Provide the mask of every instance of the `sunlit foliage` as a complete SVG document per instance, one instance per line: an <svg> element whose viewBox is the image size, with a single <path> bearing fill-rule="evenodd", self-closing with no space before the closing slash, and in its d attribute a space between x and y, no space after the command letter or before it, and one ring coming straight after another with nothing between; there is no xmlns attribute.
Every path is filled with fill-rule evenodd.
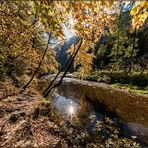
<svg viewBox="0 0 148 148"><path fill-rule="evenodd" d="M137 29L145 23L147 19L147 14L148 2L144 1L141 2L137 1L114 1L110 0L106 1L87 1L83 0L75 1L58 1L38 0L22 1L9 0L7 1L2 1L0 4L0 27L0 38L1 68L5 67L9 63L13 63L14 67L19 67L18 64L20 60L25 65L29 66L34 69L39 62L43 52L46 41L46 37L43 35L47 32L52 32L52 37L60 41L64 39L64 35L63 26L65 26L83 39L83 43L80 51L76 57L76 61L75 62L82 75L91 71L92 62L95 57L92 50L102 35L108 36L114 34L116 17L120 15L125 11L130 11L132 19L131 30ZM55 55L51 49L45 60L49 62L42 62L46 63L46 67L51 67L45 71L51 70L55 71L57 65L54 59ZM34 38L38 38L38 40L43 46L39 48L34 48L33 43ZM42 33L42 36L38 35Z"/></svg>
<svg viewBox="0 0 148 148"><path fill-rule="evenodd" d="M3 1L0 6L0 27L0 60L1 58L0 69L1 77L3 76L3 72L5 68L9 72L14 72L18 74L23 74L30 71L30 72L36 68L40 60L45 47L46 47L47 42L46 44L45 38L46 39L45 32L42 25L39 21L39 19L34 9L34 7L32 3L27 1L14 1L10 0L6 1ZM57 68L57 65L55 59L55 55L54 51L49 49L47 55L47 56L42 65L43 66L42 68L44 72L55 72L55 68Z"/></svg>
<svg viewBox="0 0 148 148"><path fill-rule="evenodd" d="M145 22L148 16L148 10L147 12L148 6L148 2L146 1L135 1L135 5L133 9L132 9L130 13L131 13L132 19L132 24L133 30L134 28L139 29L139 27L141 27Z"/></svg>

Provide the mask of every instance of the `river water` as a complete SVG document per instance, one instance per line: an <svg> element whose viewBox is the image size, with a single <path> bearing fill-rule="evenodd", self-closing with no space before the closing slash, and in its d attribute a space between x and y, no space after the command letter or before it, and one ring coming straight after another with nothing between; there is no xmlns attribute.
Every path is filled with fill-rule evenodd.
<svg viewBox="0 0 148 148"><path fill-rule="evenodd" d="M109 118L114 125L118 127L121 131L123 137L131 138L132 137L136 137L136 141L140 143L144 146L148 146L148 127L142 124L131 122L124 121L117 117L116 116L113 112L110 112L104 109L104 105L98 102L92 102L85 96L78 94L78 92L79 91L75 91L75 87L71 87L67 81L69 81L72 79L67 79L64 83L64 85L60 86L57 90L56 89L52 95L52 107L57 113L60 116L66 121L69 121L72 125L81 127L86 129L88 133L91 133L93 128L96 124L98 122L104 121L105 118ZM82 91L80 90L79 90L80 93Z"/></svg>

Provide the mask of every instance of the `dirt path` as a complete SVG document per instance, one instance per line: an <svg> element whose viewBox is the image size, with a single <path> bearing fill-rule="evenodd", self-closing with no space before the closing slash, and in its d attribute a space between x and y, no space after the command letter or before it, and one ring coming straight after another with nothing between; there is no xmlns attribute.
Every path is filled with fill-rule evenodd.
<svg viewBox="0 0 148 148"><path fill-rule="evenodd" d="M51 148L56 146L56 148L62 139L53 133L51 132L50 127L54 127L54 122L50 121L48 117L42 116L38 116L38 118L35 118L35 108L39 105L40 101L39 100L41 96L36 92L32 90L28 90L21 94L20 94L12 96L0 100L0 148L1 146L10 147L44 147L42 148L47 147ZM11 80L5 82L6 86L8 86L9 90L9 94L13 94L10 92L14 92L17 94L18 90L18 88L14 87ZM3 94L3 89L0 90L0 94ZM10 90L11 87L11 91Z"/></svg>

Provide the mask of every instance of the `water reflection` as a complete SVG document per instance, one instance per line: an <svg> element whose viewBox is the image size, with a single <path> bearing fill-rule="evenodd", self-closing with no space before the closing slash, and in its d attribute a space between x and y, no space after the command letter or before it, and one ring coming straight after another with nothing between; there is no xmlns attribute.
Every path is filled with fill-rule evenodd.
<svg viewBox="0 0 148 148"><path fill-rule="evenodd" d="M61 117L66 121L68 121L73 125L77 126L82 127L88 131L89 133L91 132L98 121L103 121L106 116L99 113L94 110L93 106L84 99L79 99L81 98L76 99L75 96L55 93L53 98L52 105L53 108L59 115ZM114 118L114 123L118 126L123 130L123 134L127 137L129 137L133 135L138 136L140 139L144 139L141 141L145 142L147 140L147 136L145 134L147 130L144 130L145 128L138 129L138 131L142 131L140 133L138 132L134 133L136 127L136 131L137 129L137 125L133 123L132 126L127 123L122 122L121 120L120 124L116 118ZM134 131L133 129L134 126ZM131 131L132 129L132 133Z"/></svg>
<svg viewBox="0 0 148 148"><path fill-rule="evenodd" d="M63 96L56 94L52 103L52 105L63 118L67 120L72 121L72 118L75 116L77 116L80 105L71 98L67 98Z"/></svg>
<svg viewBox="0 0 148 148"><path fill-rule="evenodd" d="M69 107L68 105L68 111L67 111L69 115L70 113L71 117L75 112L75 109L72 103L72 100Z"/></svg>

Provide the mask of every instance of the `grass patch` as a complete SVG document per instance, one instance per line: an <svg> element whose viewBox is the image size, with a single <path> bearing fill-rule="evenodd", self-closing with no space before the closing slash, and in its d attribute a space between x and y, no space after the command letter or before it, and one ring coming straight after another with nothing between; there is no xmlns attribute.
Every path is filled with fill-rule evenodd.
<svg viewBox="0 0 148 148"><path fill-rule="evenodd" d="M97 82L101 82L105 83L110 84L114 87L119 88L121 88L134 92L148 95L148 73L143 73L145 74L141 75L135 72L131 74L127 74L123 71L109 72L111 71L94 71L84 79Z"/></svg>
<svg viewBox="0 0 148 148"><path fill-rule="evenodd" d="M47 106L50 106L50 101L45 98L40 98L40 101L41 105L45 106L43 105Z"/></svg>
<svg viewBox="0 0 148 148"><path fill-rule="evenodd" d="M143 88L140 87L128 84L124 84L116 83L111 85L115 88L120 88L125 89L129 91L143 94L148 95L148 86L146 87L141 87Z"/></svg>

